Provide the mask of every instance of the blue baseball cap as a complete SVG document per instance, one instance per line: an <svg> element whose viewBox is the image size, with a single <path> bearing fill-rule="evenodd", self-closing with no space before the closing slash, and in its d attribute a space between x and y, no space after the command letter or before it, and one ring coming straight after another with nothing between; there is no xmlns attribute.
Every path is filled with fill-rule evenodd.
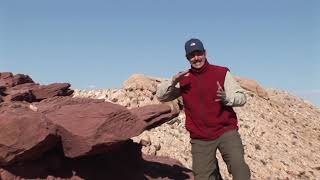
<svg viewBox="0 0 320 180"><path fill-rule="evenodd" d="M189 40L185 43L185 47L186 55L187 55L195 51L205 51L203 44L199 39L198 39L193 38Z"/></svg>

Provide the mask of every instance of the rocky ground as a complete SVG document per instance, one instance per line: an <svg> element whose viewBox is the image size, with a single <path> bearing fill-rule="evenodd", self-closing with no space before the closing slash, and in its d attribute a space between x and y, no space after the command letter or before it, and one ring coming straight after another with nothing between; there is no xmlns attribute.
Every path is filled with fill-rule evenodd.
<svg viewBox="0 0 320 180"><path fill-rule="evenodd" d="M237 113L239 121L240 131L245 147L245 158L252 172L252 179L320 179L320 110L310 103L281 90L269 89L264 88L254 81L241 78L236 78L242 87L247 90L247 101L246 105L235 109ZM187 167L191 168L192 163L190 150L189 135L184 126L185 117L182 110L178 117L158 127L145 132L136 137L132 138L135 142L138 142L143 145L142 151L147 154L161 156L167 156L178 160ZM121 89L115 89L93 90L89 91L81 90L75 90L74 97L88 97L96 99L100 99L122 105L128 108L140 107L149 104L157 104L159 103L155 96L157 85L165 79L149 77L137 74L131 77L126 81ZM225 179L232 179L228 173L219 153L218 155L219 162L222 174ZM171 104L173 106L177 106L178 101Z"/></svg>

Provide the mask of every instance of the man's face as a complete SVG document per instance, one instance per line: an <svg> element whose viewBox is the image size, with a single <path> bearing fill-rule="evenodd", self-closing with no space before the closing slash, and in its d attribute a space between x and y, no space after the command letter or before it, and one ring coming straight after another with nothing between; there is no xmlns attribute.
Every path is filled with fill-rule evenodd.
<svg viewBox="0 0 320 180"><path fill-rule="evenodd" d="M198 69L202 67L205 63L206 57L206 51L195 51L191 53L190 53L186 56L190 63L192 67Z"/></svg>

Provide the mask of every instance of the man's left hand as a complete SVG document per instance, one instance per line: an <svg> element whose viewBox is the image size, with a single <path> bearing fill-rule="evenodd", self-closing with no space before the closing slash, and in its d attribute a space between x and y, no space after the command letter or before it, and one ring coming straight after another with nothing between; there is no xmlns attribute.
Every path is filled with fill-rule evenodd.
<svg viewBox="0 0 320 180"><path fill-rule="evenodd" d="M218 98L214 101L220 101L225 102L226 100L226 93L225 92L218 81L217 82L218 89L217 92L217 96Z"/></svg>

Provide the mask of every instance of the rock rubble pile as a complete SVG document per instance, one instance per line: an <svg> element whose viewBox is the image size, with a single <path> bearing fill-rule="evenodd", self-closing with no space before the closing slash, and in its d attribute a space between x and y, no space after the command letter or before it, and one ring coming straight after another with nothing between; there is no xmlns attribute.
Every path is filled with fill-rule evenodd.
<svg viewBox="0 0 320 180"><path fill-rule="evenodd" d="M243 107L235 108L239 121L240 131L245 147L245 158L252 171L252 179L319 179L320 175L320 110L310 103L298 97L296 97L284 91L264 88L254 81L242 78L236 78L239 83L247 92L247 104ZM187 167L190 168L192 163L190 149L191 151L189 133L184 129L185 117L182 109L179 116L164 124L148 131L145 131L138 136L131 139L143 145L142 151L146 154L160 156L166 156L178 160ZM147 104L161 104L157 100L155 96L157 84L158 84L166 79L154 78L138 74L131 77L125 82L123 88L119 89L89 90L91 91L79 90L75 90L74 97L86 97L102 99L123 105L130 109L130 108L143 106ZM225 179L231 179L231 178L220 155L218 155L219 162L222 174ZM181 107L181 100L172 103L172 107Z"/></svg>

